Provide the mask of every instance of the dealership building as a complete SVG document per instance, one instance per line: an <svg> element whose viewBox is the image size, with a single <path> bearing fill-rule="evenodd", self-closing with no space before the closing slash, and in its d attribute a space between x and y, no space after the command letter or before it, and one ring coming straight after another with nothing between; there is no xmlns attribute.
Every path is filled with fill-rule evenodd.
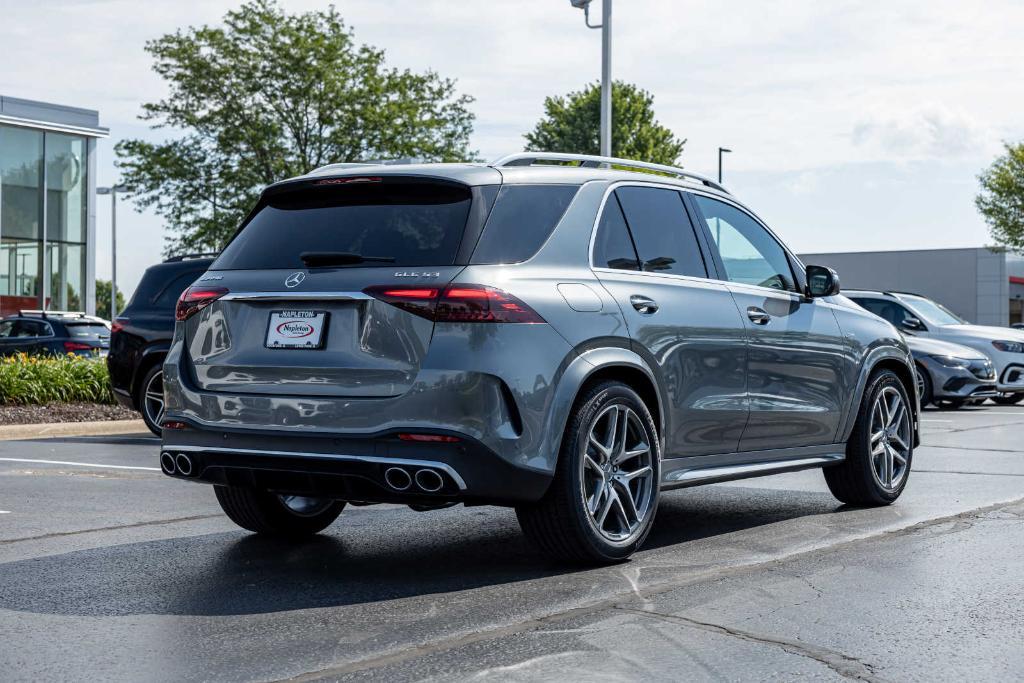
<svg viewBox="0 0 1024 683"><path fill-rule="evenodd" d="M843 288L883 290L916 293L936 300L969 322L982 325L1005 326L1012 323L1024 322L1024 259L1003 251L986 248L946 249L841 253L814 253L800 255L804 263L831 267L837 271Z"/></svg>
<svg viewBox="0 0 1024 683"><path fill-rule="evenodd" d="M96 141L108 136L108 130L100 126L97 111L0 96L0 314L5 315L25 309L74 310L95 313L95 267Z"/></svg>

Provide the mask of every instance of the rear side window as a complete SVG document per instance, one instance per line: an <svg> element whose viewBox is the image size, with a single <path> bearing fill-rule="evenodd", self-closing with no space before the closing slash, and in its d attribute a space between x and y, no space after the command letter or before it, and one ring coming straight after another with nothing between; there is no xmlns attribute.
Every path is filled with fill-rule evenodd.
<svg viewBox="0 0 1024 683"><path fill-rule="evenodd" d="M898 304L887 300L858 298L854 298L853 301L862 307L887 321L895 326L900 326L905 319L916 317L906 309Z"/></svg>
<svg viewBox="0 0 1024 683"><path fill-rule="evenodd" d="M620 203L635 244L644 271L669 273L707 278L707 272L694 230L684 206L680 193L674 190L658 188L627 186L614 191Z"/></svg>
<svg viewBox="0 0 1024 683"><path fill-rule="evenodd" d="M165 287L161 290L152 298L151 305L157 309L162 309L173 310L179 297L185 289L201 276L204 270L191 270L181 274L176 277Z"/></svg>
<svg viewBox="0 0 1024 683"><path fill-rule="evenodd" d="M628 270L640 271L640 263L620 206L617 198L612 194L607 199L597 231L594 250L594 266Z"/></svg>
<svg viewBox="0 0 1024 683"><path fill-rule="evenodd" d="M463 235L472 199L469 187L460 184L386 179L381 182L354 183L349 185L308 186L270 196L224 250L210 268L216 270L306 268L299 255L305 252L346 252L368 257L389 258L387 262L367 262L358 266L408 266L453 264Z"/></svg>
<svg viewBox="0 0 1024 683"><path fill-rule="evenodd" d="M473 264L493 264L522 262L534 256L551 234L578 190L578 185L505 185L500 189L472 258Z"/></svg>
<svg viewBox="0 0 1024 683"><path fill-rule="evenodd" d="M101 336L107 336L111 333L105 324L94 322L85 322L81 323L64 323L69 337L84 337L93 338Z"/></svg>

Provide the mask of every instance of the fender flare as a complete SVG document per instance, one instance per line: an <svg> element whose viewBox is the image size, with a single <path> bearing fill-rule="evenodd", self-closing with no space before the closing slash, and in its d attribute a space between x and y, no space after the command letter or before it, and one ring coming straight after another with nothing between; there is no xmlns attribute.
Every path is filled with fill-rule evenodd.
<svg viewBox="0 0 1024 683"><path fill-rule="evenodd" d="M882 361L894 361L903 366L912 377L916 371L913 366L914 362L910 356L894 346L885 345L876 347L867 353L863 362L853 394L854 399L850 403L845 418L841 423L838 435L837 442L844 443L850 438L859 410L868 379ZM910 392L912 397L912 414L915 445L919 444L919 416L920 406L915 383L911 382Z"/></svg>
<svg viewBox="0 0 1024 683"><path fill-rule="evenodd" d="M551 402L544 446L544 452L555 454L550 460L553 464L557 462L557 455L560 450L562 438L573 406L583 386L597 372L612 368L623 368L640 371L649 381L657 398L657 420L661 444L663 453L666 429L666 400L662 383L658 381L657 376L643 358L632 350L616 347L604 347L586 351L576 356L565 369L560 378Z"/></svg>
<svg viewBox="0 0 1024 683"><path fill-rule="evenodd" d="M150 360L155 356L159 355L165 358L169 352L171 344L171 340L167 340L153 343L147 346L140 352L139 359L132 371L131 388L133 401L144 375L139 372L140 368L150 365Z"/></svg>

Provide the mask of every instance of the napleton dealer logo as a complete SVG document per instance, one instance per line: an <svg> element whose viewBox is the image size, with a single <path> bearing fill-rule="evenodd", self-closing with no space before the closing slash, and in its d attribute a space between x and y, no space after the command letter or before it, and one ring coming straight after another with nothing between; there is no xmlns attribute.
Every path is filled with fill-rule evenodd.
<svg viewBox="0 0 1024 683"><path fill-rule="evenodd" d="M293 320L283 322L276 326L276 330L279 335L289 338L300 338L310 336L315 332L315 328L310 324L306 322L297 320Z"/></svg>

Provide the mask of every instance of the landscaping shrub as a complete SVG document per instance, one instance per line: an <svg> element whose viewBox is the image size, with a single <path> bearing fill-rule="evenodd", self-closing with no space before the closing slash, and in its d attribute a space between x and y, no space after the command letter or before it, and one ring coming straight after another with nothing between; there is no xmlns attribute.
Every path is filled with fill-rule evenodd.
<svg viewBox="0 0 1024 683"><path fill-rule="evenodd" d="M106 364L104 360L70 354L63 356L31 356L21 353L0 359L0 404L39 404L51 402L69 402L76 401L102 403L114 403Z"/></svg>

